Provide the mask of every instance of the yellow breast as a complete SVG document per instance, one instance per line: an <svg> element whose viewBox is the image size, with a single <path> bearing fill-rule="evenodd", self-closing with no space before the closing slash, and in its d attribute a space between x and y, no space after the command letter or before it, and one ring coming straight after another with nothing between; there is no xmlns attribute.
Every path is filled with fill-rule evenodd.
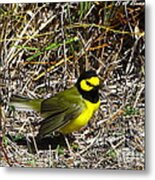
<svg viewBox="0 0 155 180"><path fill-rule="evenodd" d="M81 114L77 118L73 120L68 124L62 128L61 127L60 132L64 133L62 134L67 134L72 132L78 130L84 126L87 125L87 124L96 110L99 108L100 102L99 100L97 103L91 103L90 101L84 100L85 106L86 104L85 108Z"/></svg>

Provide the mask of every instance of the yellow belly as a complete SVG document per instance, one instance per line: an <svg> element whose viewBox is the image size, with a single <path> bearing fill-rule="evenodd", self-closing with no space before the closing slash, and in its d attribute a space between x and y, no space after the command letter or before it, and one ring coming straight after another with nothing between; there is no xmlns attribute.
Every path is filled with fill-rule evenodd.
<svg viewBox="0 0 155 180"><path fill-rule="evenodd" d="M85 104L86 104L86 108L83 110L82 114L75 119L73 120L71 120L71 122L67 124L67 125L60 129L60 132L64 133L62 134L67 134L72 132L78 130L84 126L87 125L87 124L96 110L99 108L100 102L99 100L97 103L91 103L90 101L84 100Z"/></svg>

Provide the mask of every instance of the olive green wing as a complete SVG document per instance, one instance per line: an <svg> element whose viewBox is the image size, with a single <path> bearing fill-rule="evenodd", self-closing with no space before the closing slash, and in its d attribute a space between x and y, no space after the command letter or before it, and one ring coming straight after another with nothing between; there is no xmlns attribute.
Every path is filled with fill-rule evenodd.
<svg viewBox="0 0 155 180"><path fill-rule="evenodd" d="M43 137L50 134L54 131L57 130L62 127L69 123L71 120L79 116L82 112L85 107L85 106L81 98L81 96L75 91L74 93L74 89L72 90L67 90L59 94L58 95L43 101L41 105L41 113L44 118L45 116L45 118L41 123L41 125L39 131L39 136Z"/></svg>

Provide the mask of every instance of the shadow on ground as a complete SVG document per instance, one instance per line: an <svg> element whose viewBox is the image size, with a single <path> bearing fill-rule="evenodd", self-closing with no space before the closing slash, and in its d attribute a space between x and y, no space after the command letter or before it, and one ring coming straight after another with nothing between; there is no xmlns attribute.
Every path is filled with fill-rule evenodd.
<svg viewBox="0 0 155 180"><path fill-rule="evenodd" d="M58 146L63 147L67 147L67 145L65 137L66 137L69 143L72 143L74 141L74 137L72 136L65 136L61 134L54 136L49 136L41 139L37 137L39 136L34 137L30 137L28 138L24 137L20 139L16 140L14 139L16 138L10 135L7 135L7 136L10 140L14 142L18 145L28 146L26 147L28 147L28 151L31 153L35 154L37 151L38 150L49 150L49 146L51 150L52 149L56 149Z"/></svg>

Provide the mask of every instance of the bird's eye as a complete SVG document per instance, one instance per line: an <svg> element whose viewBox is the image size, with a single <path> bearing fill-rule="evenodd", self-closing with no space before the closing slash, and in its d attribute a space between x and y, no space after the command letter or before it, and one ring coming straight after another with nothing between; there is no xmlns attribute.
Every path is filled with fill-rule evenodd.
<svg viewBox="0 0 155 180"><path fill-rule="evenodd" d="M91 87L93 87L93 86L90 82L86 81L86 84Z"/></svg>

